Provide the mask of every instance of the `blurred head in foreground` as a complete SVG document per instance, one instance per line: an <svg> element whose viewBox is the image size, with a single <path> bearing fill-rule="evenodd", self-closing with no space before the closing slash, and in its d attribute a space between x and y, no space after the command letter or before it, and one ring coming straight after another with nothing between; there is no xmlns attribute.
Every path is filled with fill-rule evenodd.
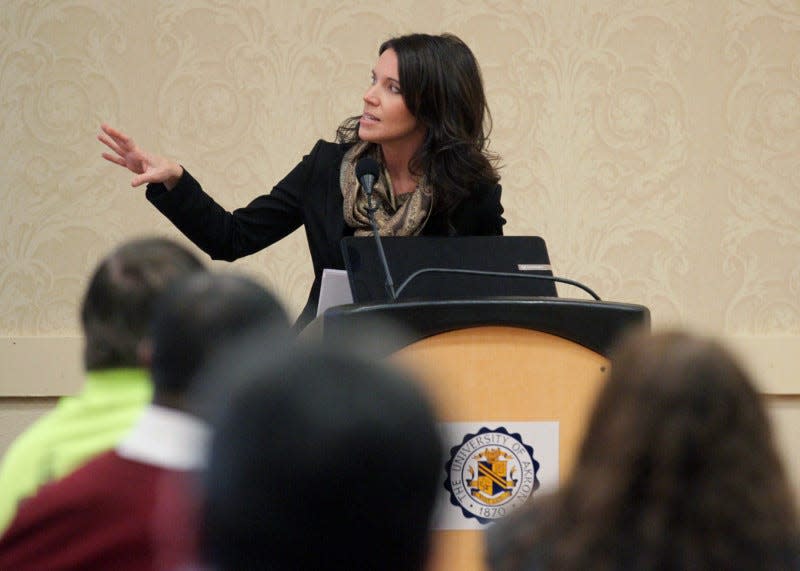
<svg viewBox="0 0 800 571"><path fill-rule="evenodd" d="M174 279L204 270L202 262L189 250L175 242L162 238L141 238L127 241L110 252L98 265L91 277L81 307L81 321L85 337L84 361L86 369L90 371L122 367L137 367L141 365L138 352L140 343L147 337L154 304L159 296Z"/></svg>
<svg viewBox="0 0 800 571"><path fill-rule="evenodd" d="M223 373L238 386L217 418L205 482L204 542L207 562L219 570L266 568L277 570L376 569L409 571L422 569L427 554L429 529L443 452L431 407L415 383L397 370L337 350L307 347L290 350L273 359L262 350L265 341L257 335L233 352L220 355L203 375L211 379Z"/></svg>
<svg viewBox="0 0 800 571"><path fill-rule="evenodd" d="M243 275L206 272L191 275L172 284L157 302L151 327L150 367L154 388L154 400L156 404L182 409L186 408L189 393L193 387L196 374L215 353L245 333L257 328L272 332L276 335L289 335L289 320L283 308L275 297L260 284ZM223 376L216 383L226 383Z"/></svg>
<svg viewBox="0 0 800 571"><path fill-rule="evenodd" d="M627 337L612 356L611 372L595 406L571 477L555 496L530 504L490 537L490 559L495 570L528 569L698 569L795 569L798 562L798 522L788 481L775 448L765 408L746 373L726 350L712 340L674 331L652 335L640 333ZM508 538L498 537L505 530Z"/></svg>

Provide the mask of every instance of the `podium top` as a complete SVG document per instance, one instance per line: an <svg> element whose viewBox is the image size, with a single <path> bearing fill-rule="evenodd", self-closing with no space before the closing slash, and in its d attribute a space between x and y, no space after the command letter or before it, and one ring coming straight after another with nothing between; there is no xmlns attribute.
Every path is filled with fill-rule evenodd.
<svg viewBox="0 0 800 571"><path fill-rule="evenodd" d="M533 298L504 297L445 301L424 300L389 303L344 305L331 308L313 322L311 330L320 330L323 339L336 339L376 322L388 323L400 328L406 335L390 341L386 349L387 355L423 338L454 330L484 326L506 326L537 330L564 338L584 346L606 357L616 338L626 329L637 326L650 328L650 314L647 308L640 305L616 302L537 297Z"/></svg>

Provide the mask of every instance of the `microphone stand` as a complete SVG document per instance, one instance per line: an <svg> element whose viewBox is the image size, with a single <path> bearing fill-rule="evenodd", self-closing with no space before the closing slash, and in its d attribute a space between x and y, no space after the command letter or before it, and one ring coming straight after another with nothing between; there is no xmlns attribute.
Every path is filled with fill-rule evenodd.
<svg viewBox="0 0 800 571"><path fill-rule="evenodd" d="M571 285L583 290L590 295L597 301L602 301L600 297L589 287L575 280L557 276L522 274L507 272L501 272L448 268L424 268L414 272L406 278L396 290L396 295L399 296L402 292L414 279L423 274L429 273L460 274L495 277L504 277L543 280Z"/></svg>
<svg viewBox="0 0 800 571"><path fill-rule="evenodd" d="M385 287L387 294L392 302L396 302L397 298L392 277L388 265L380 237L379 231L374 214L377 209L373 204L372 197L372 192L370 187L370 191L366 192L367 200L367 210L380 260L383 266L384 272L386 278L385 283Z"/></svg>

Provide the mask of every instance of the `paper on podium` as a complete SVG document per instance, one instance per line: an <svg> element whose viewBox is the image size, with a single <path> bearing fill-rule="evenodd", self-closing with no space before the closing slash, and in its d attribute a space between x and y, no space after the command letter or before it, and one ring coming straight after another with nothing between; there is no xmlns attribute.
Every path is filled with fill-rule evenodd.
<svg viewBox="0 0 800 571"><path fill-rule="evenodd" d="M353 303L353 299L348 276L347 271L343 270L324 268L322 277L317 312L317 317L331 307Z"/></svg>

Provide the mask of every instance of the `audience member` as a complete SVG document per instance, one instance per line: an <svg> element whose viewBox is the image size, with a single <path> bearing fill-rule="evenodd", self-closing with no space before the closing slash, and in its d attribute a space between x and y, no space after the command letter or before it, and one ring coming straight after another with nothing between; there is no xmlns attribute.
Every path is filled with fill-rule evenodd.
<svg viewBox="0 0 800 571"><path fill-rule="evenodd" d="M427 556L430 520L440 476L443 451L431 406L413 382L397 371L339 350L303 347L276 360L263 356L263 341L257 338L236 351L221 358L205 373L212 384L222 373L239 385L217 420L205 481L204 537L207 562L218 571L253 569L321 571L342 569L416 571L422 569Z"/></svg>
<svg viewBox="0 0 800 571"><path fill-rule="evenodd" d="M634 569L671 570L707 570L800 569L798 518L785 473L775 448L765 408L745 372L718 343L681 332L664 332L653 336L638 334L626 340L613 356L610 376L596 403L575 466L567 482L552 496L534 501L488 531L488 557L493 571Z"/></svg>
<svg viewBox="0 0 800 571"><path fill-rule="evenodd" d="M11 445L0 465L0 532L7 527L22 499L31 495L44 483L64 476L89 459L113 447L130 428L152 396L152 387L146 371L140 367L137 352L141 341L146 334L154 300L173 278L204 269L202 263L188 250L174 242L158 238L145 238L127 242L114 250L96 268L82 302L81 319L85 340L84 361L87 374L85 383L79 395L61 398L54 409L34 423Z"/></svg>
<svg viewBox="0 0 800 571"><path fill-rule="evenodd" d="M237 276L202 273L185 278L167 290L156 306L152 331L152 376L155 398L115 450L100 455L61 480L42 487L37 495L24 503L0 542L0 568L23 571L47 569L114 570L144 570L161 568L161 539L153 535L162 481L167 476L184 476L204 466L208 429L206 424L189 413L187 407L196 371L215 350L250 328L289 330L288 318L276 300L263 288L251 280Z"/></svg>

